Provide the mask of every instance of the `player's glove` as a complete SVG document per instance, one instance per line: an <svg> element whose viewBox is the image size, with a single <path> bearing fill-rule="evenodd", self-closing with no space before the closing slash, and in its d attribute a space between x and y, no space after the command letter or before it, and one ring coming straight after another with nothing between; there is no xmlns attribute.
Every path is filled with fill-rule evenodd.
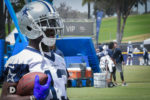
<svg viewBox="0 0 150 100"><path fill-rule="evenodd" d="M49 89L51 81L51 79L50 75L48 75L48 79L46 84L45 85L41 85L40 86L39 77L37 74L35 77L35 83L33 93L34 97L35 95L36 100L45 100L49 93Z"/></svg>

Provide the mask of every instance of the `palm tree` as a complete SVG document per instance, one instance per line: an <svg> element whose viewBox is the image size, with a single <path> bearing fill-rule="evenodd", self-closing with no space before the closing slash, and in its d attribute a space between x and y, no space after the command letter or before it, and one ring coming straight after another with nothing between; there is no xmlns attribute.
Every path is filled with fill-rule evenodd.
<svg viewBox="0 0 150 100"><path fill-rule="evenodd" d="M143 0L145 7L145 13L147 13L147 0Z"/></svg>
<svg viewBox="0 0 150 100"><path fill-rule="evenodd" d="M96 1L94 0L82 0L82 6L83 6L88 3L88 18L89 20L91 18L90 14L91 12L90 8L91 9L90 3Z"/></svg>
<svg viewBox="0 0 150 100"><path fill-rule="evenodd" d="M109 11L113 13L111 14L116 13L117 15L117 30L116 37L118 44L120 44L122 40L125 26L126 22L127 19L130 13L131 9L135 4L137 1L140 1L138 0L91 0L96 2L94 2L96 9L94 10L103 10L105 14L107 10L112 9ZM90 0L83 0L86 1L92 1Z"/></svg>

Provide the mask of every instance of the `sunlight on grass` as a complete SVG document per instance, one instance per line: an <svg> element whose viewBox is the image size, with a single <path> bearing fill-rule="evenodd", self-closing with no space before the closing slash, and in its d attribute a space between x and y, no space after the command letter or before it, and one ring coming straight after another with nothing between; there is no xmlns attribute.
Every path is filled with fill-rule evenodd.
<svg viewBox="0 0 150 100"><path fill-rule="evenodd" d="M150 73L150 67L146 66L124 66L124 73L126 81L128 85L127 87L122 87L120 81L121 83L119 73L117 73L117 78L119 86L112 88L96 88L92 87L76 88L68 88L68 92L67 92L70 99L71 100L150 100L150 77L149 79Z"/></svg>
<svg viewBox="0 0 150 100"><path fill-rule="evenodd" d="M127 37L139 35L146 34L150 34L150 14L145 14L143 15L139 15L129 16L126 23L124 33L124 38ZM104 18L102 21L101 25L99 38L99 42L108 42L114 40L112 39L116 39L117 25L117 19L113 17L114 18ZM139 41L141 41L145 39L150 38L150 37L143 37L142 40Z"/></svg>

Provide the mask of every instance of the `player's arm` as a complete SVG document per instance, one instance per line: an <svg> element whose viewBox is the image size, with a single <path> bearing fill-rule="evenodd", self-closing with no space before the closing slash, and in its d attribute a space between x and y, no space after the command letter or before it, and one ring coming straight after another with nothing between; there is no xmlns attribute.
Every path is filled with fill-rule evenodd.
<svg viewBox="0 0 150 100"><path fill-rule="evenodd" d="M115 60L117 56L116 53L116 49L111 58L115 65L116 65L116 61Z"/></svg>
<svg viewBox="0 0 150 100"><path fill-rule="evenodd" d="M32 96L20 96L15 93L16 91L16 89L17 83L12 83L4 82L2 87L2 91L1 95L0 100L32 100L30 99L34 97Z"/></svg>
<svg viewBox="0 0 150 100"><path fill-rule="evenodd" d="M113 59L113 54L109 54L110 57L114 64L116 65L116 62L114 58Z"/></svg>
<svg viewBox="0 0 150 100"><path fill-rule="evenodd" d="M125 63L123 55L121 49L120 52L121 57L120 58L123 65L125 65Z"/></svg>
<svg viewBox="0 0 150 100"><path fill-rule="evenodd" d="M111 58L111 59L116 66L116 62L114 58Z"/></svg>

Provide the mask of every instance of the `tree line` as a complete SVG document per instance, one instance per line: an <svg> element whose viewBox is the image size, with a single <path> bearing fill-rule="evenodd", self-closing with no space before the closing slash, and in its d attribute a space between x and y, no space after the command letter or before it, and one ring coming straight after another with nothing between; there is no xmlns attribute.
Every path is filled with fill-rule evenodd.
<svg viewBox="0 0 150 100"><path fill-rule="evenodd" d="M150 1L150 0L82 0L82 5L88 4L88 13L84 12L82 12L74 10L69 6L67 6L65 2L61 3L59 7L56 8L56 9L60 14L60 16L64 19L84 19L91 18L90 13L91 13L90 8L90 3L94 3L94 14L96 18L96 13L99 9L99 11L103 11L105 15L111 16L115 14L117 15L117 33L116 38L119 44L120 43L121 43L123 37L126 21L128 17L131 13L133 7L138 7L138 5L139 3L143 5L145 5L145 13L147 13L147 1ZM12 32L11 31L11 27L12 21L8 12L7 8L4 4L4 0L0 0L0 35L0 39L4 39L6 36L5 24L7 25L8 29L8 33ZM15 11L16 12L17 12L25 5L25 1L23 0L13 0L16 2L12 2L13 7Z"/></svg>
<svg viewBox="0 0 150 100"><path fill-rule="evenodd" d="M114 15L112 14L117 14L117 27L116 31L117 29L116 38L118 43L120 44L122 40L124 32L124 30L127 19L131 12L133 7L138 7L138 3L139 4L145 5L145 13L147 13L147 2L150 1L150 0L82 0L82 5L88 4L88 9L90 8L90 3L94 3L94 13L96 17L96 13L99 9L99 11L103 11L104 13L105 14L109 16ZM88 10L88 15L90 15L89 13L91 12ZM89 17L90 19L90 16Z"/></svg>

